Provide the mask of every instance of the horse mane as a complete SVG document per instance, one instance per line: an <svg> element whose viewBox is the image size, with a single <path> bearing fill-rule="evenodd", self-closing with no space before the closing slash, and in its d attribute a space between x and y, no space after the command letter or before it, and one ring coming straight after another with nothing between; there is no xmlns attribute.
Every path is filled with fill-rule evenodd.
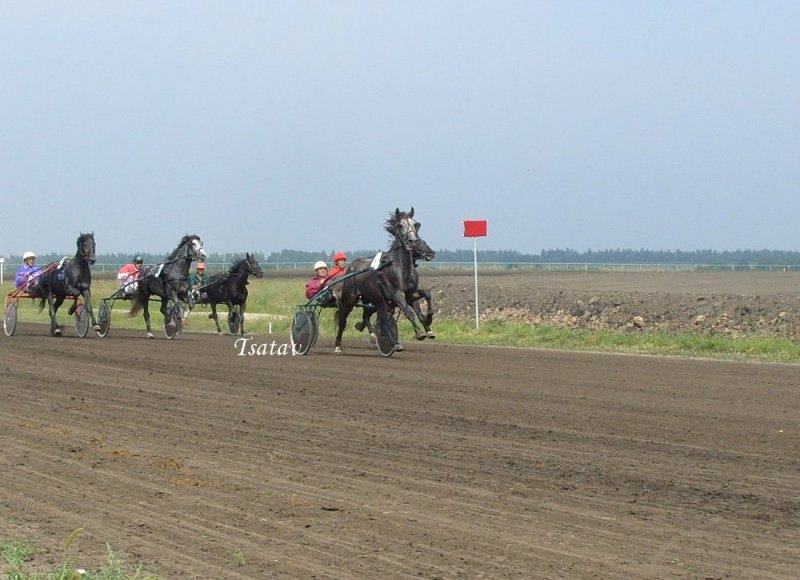
<svg viewBox="0 0 800 580"><path fill-rule="evenodd" d="M235 273L247 260L247 256L240 258L232 258L231 264L229 268L228 273Z"/></svg>
<svg viewBox="0 0 800 580"><path fill-rule="evenodd" d="M389 217L385 223L384 228L391 236L396 237L397 235L397 229L399 222L407 216L406 212L397 212L390 212Z"/></svg>
<svg viewBox="0 0 800 580"><path fill-rule="evenodd" d="M166 260L171 260L177 257L179 250L193 239L199 237L194 234L187 234L183 236L183 237L177 247L167 256Z"/></svg>

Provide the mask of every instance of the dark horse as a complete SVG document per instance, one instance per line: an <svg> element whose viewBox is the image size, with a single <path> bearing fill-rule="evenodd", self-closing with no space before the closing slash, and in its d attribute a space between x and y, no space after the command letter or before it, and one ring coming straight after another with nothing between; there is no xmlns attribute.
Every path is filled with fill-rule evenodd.
<svg viewBox="0 0 800 580"><path fill-rule="evenodd" d="M142 309L146 326L148 338L153 338L150 321L149 302L151 296L155 295L161 297L161 305L160 310L165 320L165 324L172 325L180 324L180 316L175 316L175 307L181 315L184 303L189 303L189 270L191 263L194 259L203 259L208 255L204 249L202 240L199 236L186 234L181 240L177 248L169 255L162 264L143 268L137 287L133 295L133 301L130 312L131 317ZM173 306L169 307L170 301Z"/></svg>
<svg viewBox="0 0 800 580"><path fill-rule="evenodd" d="M430 289L422 288L417 288L417 290L412 296L413 301L412 306L418 319L422 324L426 332L426 337L432 339L437 338L432 329L433 316L432 299ZM362 316L362 320L354 325L357 331L363 331L366 327L370 333L374 335L374 328L371 322L371 318L375 311L370 308L363 308ZM415 268L417 259L422 258L428 260L435 254L425 241L420 239L420 243L415 248L413 255ZM399 341L395 345L396 351L402 351L403 348ZM423 300L426 307L424 312L422 308ZM417 231L419 231L420 224L417 222Z"/></svg>
<svg viewBox="0 0 800 580"><path fill-rule="evenodd" d="M50 330L52 336L61 336L61 330L56 320L56 315L59 308L67 296L82 296L84 306L90 317L91 323L94 330L99 330L99 326L96 321L91 304L91 273L90 266L96 262L96 251L94 233L81 233L77 240L77 250L74 258L64 260L56 267L47 271L39 277L38 282L31 290L31 296L41 299L40 310L44 308L45 300L48 304L51 323ZM69 315L73 314L78 303L70 306Z"/></svg>
<svg viewBox="0 0 800 580"><path fill-rule="evenodd" d="M208 316L215 321L218 333L222 334L216 308L218 304L226 304L228 308L228 322L232 334L236 334L237 329L244 335L244 316L248 294L247 286L249 274L259 278L263 277L263 272L255 256L247 253L245 257L234 262L227 273L212 276L207 283L197 290L193 291L196 295L194 302L211 305L212 313Z"/></svg>
<svg viewBox="0 0 800 580"><path fill-rule="evenodd" d="M334 352L339 355L342 351L341 346L342 335L346 326L347 318L360 300L371 305L377 315L379 325L384 334L391 335L389 321L392 311L385 296L382 283L380 279L380 270L370 267L369 262L366 268L354 274L351 270L352 265L347 268L341 282L331 288L336 299L337 307L334 317L338 327ZM392 337L395 342L396 337Z"/></svg>
<svg viewBox="0 0 800 580"><path fill-rule="evenodd" d="M341 339L346 323L346 319L358 299L359 286L363 284L358 278L370 279L375 276L381 296L375 299L383 303L389 315L398 306L411 323L417 339L422 340L434 334L430 331L431 311L429 305L429 315L420 320L425 330L418 325L414 305L422 299L427 299L430 306L430 294L427 290L418 288L418 275L415 264L416 259L432 260L436 253L419 236L420 224L414 220L414 207L408 213L401 212L398 207L385 224L385 229L392 237L390 249L383 253L380 267L376 270L374 275L365 273L371 268L371 261L367 259L356 260L347 268L347 273L358 272L363 273L352 277L354 283L347 285L348 280L341 284L341 290L334 289L338 304L336 318L339 324L336 341L336 352L341 352ZM384 306L373 302L374 294L368 296L362 292L362 300L375 306L381 323L381 311ZM367 314L366 310L362 326L367 322Z"/></svg>

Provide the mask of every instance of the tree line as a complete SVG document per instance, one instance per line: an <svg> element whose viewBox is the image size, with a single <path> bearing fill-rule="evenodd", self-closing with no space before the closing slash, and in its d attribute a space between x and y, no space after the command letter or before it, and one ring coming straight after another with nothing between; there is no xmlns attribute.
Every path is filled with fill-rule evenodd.
<svg viewBox="0 0 800 580"><path fill-rule="evenodd" d="M800 265L800 252L781 250L720 250L703 249L687 251L681 250L613 249L579 251L571 249L546 249L536 254L524 253L513 250L479 250L478 258L480 262L491 262L525 264L570 263L629 264L783 265L790 266ZM320 250L314 251L284 249L279 252L253 252L261 264L278 263L312 263L318 260L331 261L333 251ZM473 249L445 250L437 251L435 262L473 262ZM97 254L97 264L123 264L132 261L134 254L126 253ZM244 255L243 253L210 253L207 261L211 263L230 263ZM379 250L360 249L346 252L350 258L372 256ZM141 253L146 263L156 264L164 260L164 254ZM41 264L61 259L64 255L40 254L36 260ZM9 263L21 263L21 256L10 255L6 258Z"/></svg>
<svg viewBox="0 0 800 580"><path fill-rule="evenodd" d="M657 264L786 265L800 265L800 252L779 250L744 250L722 251L708 249L687 251L678 250L617 249L580 251L569 249L548 249L536 254L523 253L512 250L479 250L478 257L479 262L492 262L525 264L568 263ZM312 262L319 259L330 260L332 252L321 251L313 252L293 250L269 253L268 262ZM461 250L437 250L435 262L473 262L473 252L470 248ZM375 255L377 250L362 250L348 253L351 258Z"/></svg>

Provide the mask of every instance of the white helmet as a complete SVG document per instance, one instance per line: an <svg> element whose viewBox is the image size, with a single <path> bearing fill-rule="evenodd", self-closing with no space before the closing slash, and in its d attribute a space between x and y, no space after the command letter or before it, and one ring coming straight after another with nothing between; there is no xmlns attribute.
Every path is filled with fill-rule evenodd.
<svg viewBox="0 0 800 580"><path fill-rule="evenodd" d="M323 268L327 269L328 267L326 263L326 262L319 260L321 261L317 261L314 265L314 269L315 271L321 268Z"/></svg>
<svg viewBox="0 0 800 580"><path fill-rule="evenodd" d="M23 255L22 259L24 261L30 258L35 258L36 256L33 252L29 251L26 251Z"/></svg>

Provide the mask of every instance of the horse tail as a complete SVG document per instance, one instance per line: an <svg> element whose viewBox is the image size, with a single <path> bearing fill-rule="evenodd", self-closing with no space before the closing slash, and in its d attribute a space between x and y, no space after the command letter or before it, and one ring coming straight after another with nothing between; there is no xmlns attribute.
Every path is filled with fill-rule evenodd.
<svg viewBox="0 0 800 580"><path fill-rule="evenodd" d="M144 282L140 281L137 287L132 296L132 301L131 308L129 312L129 316L132 317L139 313L143 309L145 301L149 298L144 295L143 287L143 283Z"/></svg>

